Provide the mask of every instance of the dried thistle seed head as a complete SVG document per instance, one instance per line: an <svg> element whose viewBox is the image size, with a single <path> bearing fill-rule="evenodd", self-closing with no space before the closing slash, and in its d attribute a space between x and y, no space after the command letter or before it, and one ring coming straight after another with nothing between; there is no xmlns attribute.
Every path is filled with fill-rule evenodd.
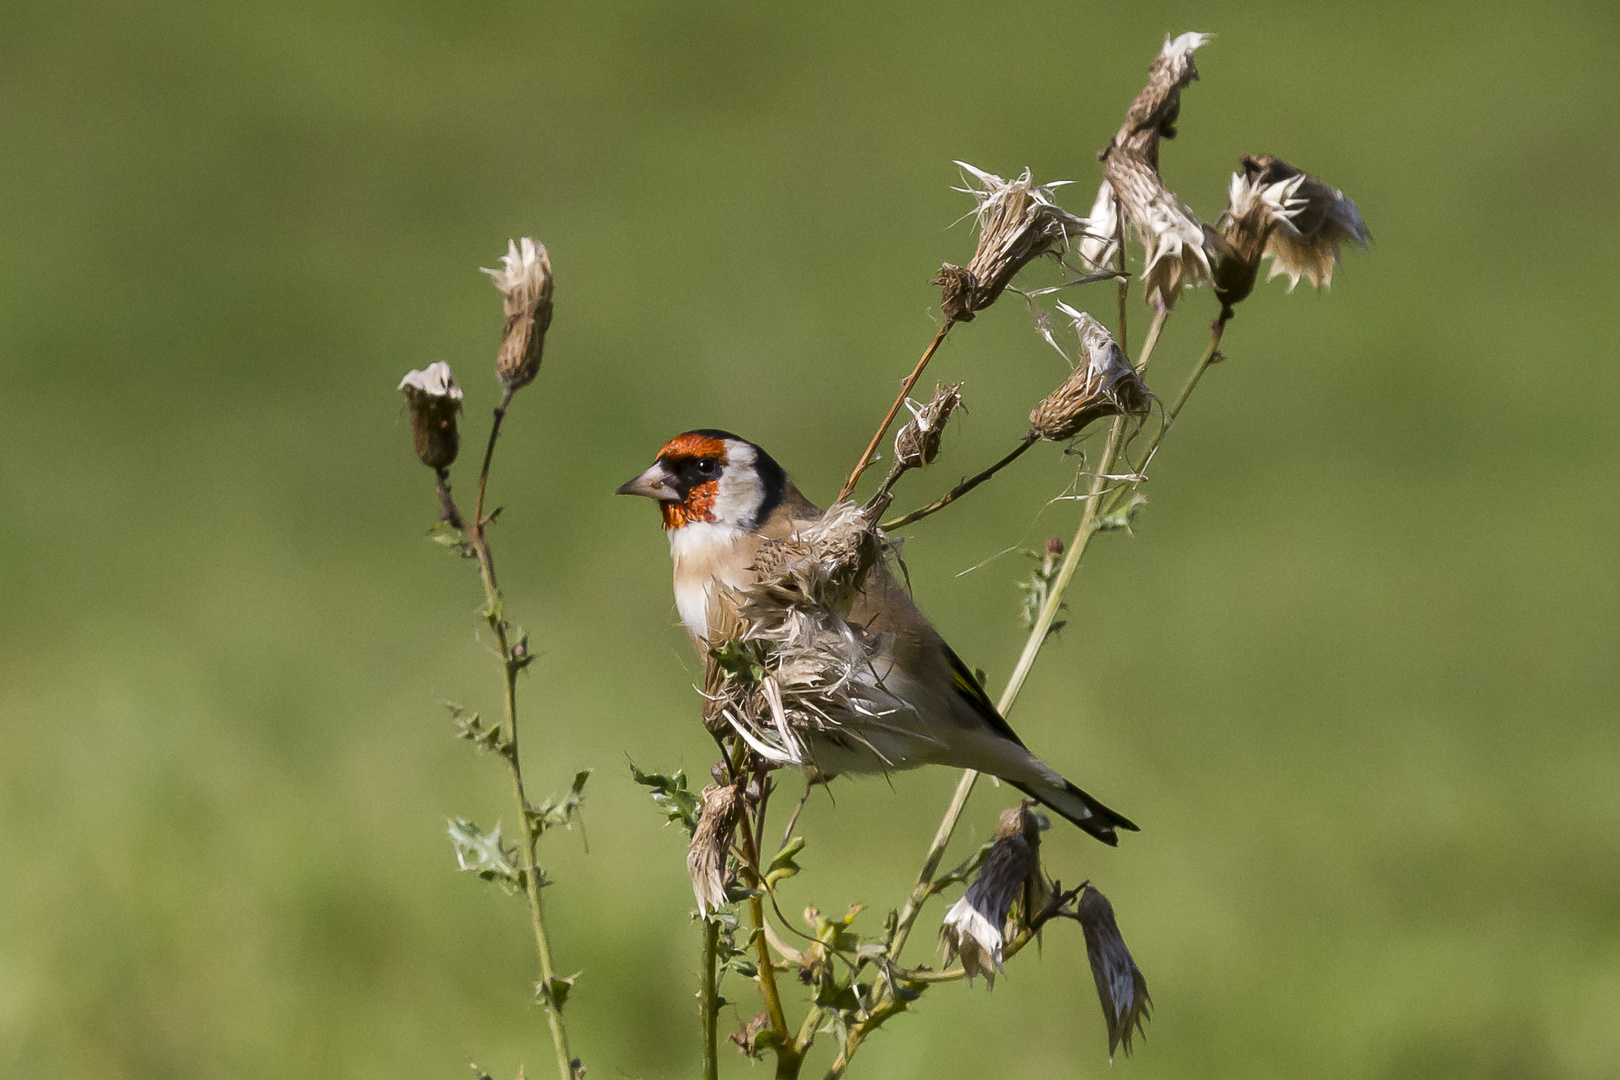
<svg viewBox="0 0 1620 1080"><path fill-rule="evenodd" d="M414 444L419 460L436 471L447 469L456 459L460 447L456 416L462 409L463 392L456 383L448 364L440 361L423 370L411 370L401 381L397 389L405 394L410 412Z"/></svg>
<svg viewBox="0 0 1620 1080"><path fill-rule="evenodd" d="M1002 964L1004 939L1003 931L1014 902L1020 903L1020 917L1026 922L1045 904L1047 893L1039 861L1039 823L1028 802L1003 812L998 821L996 837L973 883L945 916L940 934L947 965L959 956L970 980L982 973L991 987Z"/></svg>
<svg viewBox="0 0 1620 1080"><path fill-rule="evenodd" d="M1060 256L1072 241L1086 232L1087 222L1055 205L1050 193L1064 181L1042 186L1033 185L1029 169L1010 181L957 160L956 164L971 176L970 186L959 189L975 197L979 238L974 257L966 269L946 263L934 281L942 287L942 310L952 321L971 321L976 312L991 305L1026 264L1043 255Z"/></svg>
<svg viewBox="0 0 1620 1080"><path fill-rule="evenodd" d="M895 440L896 463L907 468L924 467L931 464L939 453L943 431L951 413L961 402L960 383L947 385L937 384L932 399L925 405L918 405L908 398L905 403L913 418L902 427Z"/></svg>
<svg viewBox="0 0 1620 1080"><path fill-rule="evenodd" d="M1167 34L1163 47L1150 66L1149 82L1128 109L1126 122L1115 136L1114 145L1141 153L1153 167L1157 168L1159 138L1173 138L1180 107L1180 92L1198 76L1192 53L1212 39L1210 34L1187 32L1172 39Z"/></svg>
<svg viewBox="0 0 1620 1080"><path fill-rule="evenodd" d="M1097 889L1087 886L1079 901L1078 916L1085 938L1088 956L1102 1007L1109 1036L1109 1053L1112 1058L1118 1045L1123 1041L1127 1055L1131 1054L1133 1030L1139 1033L1148 1019L1151 1002L1144 977L1134 961L1120 934L1111 904Z"/></svg>
<svg viewBox="0 0 1620 1080"><path fill-rule="evenodd" d="M1269 233L1263 254L1272 258L1268 279L1285 274L1290 278L1290 292L1303 275L1318 289L1331 284L1333 269L1339 261L1343 243L1354 242L1365 249L1372 238L1354 202L1318 178L1297 169L1269 154L1242 158L1245 182L1250 185L1268 187L1291 183L1289 198L1295 205L1292 212Z"/></svg>
<svg viewBox="0 0 1620 1080"><path fill-rule="evenodd" d="M1247 170L1232 175L1226 209L1220 219L1221 232L1208 234L1209 246L1216 254L1213 274L1215 291L1226 306L1231 307L1245 298L1252 289L1260 262L1273 232L1279 228L1293 228L1291 222L1307 205L1297 194L1305 178L1301 173L1269 181Z"/></svg>
<svg viewBox="0 0 1620 1080"><path fill-rule="evenodd" d="M1153 163L1138 151L1117 148L1109 152L1105 165L1107 179L1119 196L1126 217L1144 250L1143 286L1147 301L1157 309L1172 308L1182 289L1189 285L1212 281L1213 271L1205 228L1194 212L1165 187Z"/></svg>
<svg viewBox="0 0 1620 1080"><path fill-rule="evenodd" d="M1067 379L1031 412L1030 421L1035 432L1048 441L1066 441L1075 437L1089 424L1100 418L1123 415L1138 419L1146 416L1152 397L1135 369L1127 362L1111 334L1090 315L1059 302L1057 310L1069 317L1080 342L1081 361Z"/></svg>
<svg viewBox="0 0 1620 1080"><path fill-rule="evenodd" d="M709 785L702 792L700 817L693 835L687 858L687 866L701 915L706 917L722 908L726 902L726 867L731 837L737 826L742 806L736 786Z"/></svg>
<svg viewBox="0 0 1620 1080"><path fill-rule="evenodd" d="M506 323L497 360L497 372L508 391L514 391L530 383L537 375L542 359L545 335L552 320L553 274L546 248L529 237L523 237L520 242L511 240L500 269L484 269L503 294Z"/></svg>

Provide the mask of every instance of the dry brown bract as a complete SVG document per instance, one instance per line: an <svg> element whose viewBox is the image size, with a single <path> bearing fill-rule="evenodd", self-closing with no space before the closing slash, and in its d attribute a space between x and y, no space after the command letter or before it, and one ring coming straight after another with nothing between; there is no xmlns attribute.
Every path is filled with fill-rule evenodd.
<svg viewBox="0 0 1620 1080"><path fill-rule="evenodd" d="M411 370L401 381L398 388L406 397L410 411L414 445L420 460L431 469L444 470L455 461L459 448L457 414L462 410L463 392L456 382L447 363L440 361L422 370Z"/></svg>
<svg viewBox="0 0 1620 1080"><path fill-rule="evenodd" d="M1213 280L1213 270L1205 227L1194 212L1165 187L1155 167L1140 151L1117 147L1110 150L1105 165L1107 183L1118 195L1126 217L1144 250L1143 287L1146 300L1158 310L1172 307L1184 286Z"/></svg>
<svg viewBox="0 0 1620 1080"><path fill-rule="evenodd" d="M1180 92L1199 76L1193 58L1194 51L1208 42L1212 35L1196 32L1186 32L1173 39L1167 35L1163 47L1151 64L1148 83L1128 109L1127 118L1114 140L1114 147L1139 152L1153 169L1158 168L1158 146L1160 138L1173 138L1180 108Z"/></svg>
<svg viewBox="0 0 1620 1080"><path fill-rule="evenodd" d="M506 323L497 360L497 372L508 391L513 392L531 382L537 374L542 360L545 336L552 319L553 274L546 248L529 237L523 237L521 243L511 240L500 269L484 269L503 294Z"/></svg>
<svg viewBox="0 0 1620 1080"><path fill-rule="evenodd" d="M1057 309L1069 318L1080 343L1081 359L1069 377L1031 412L1030 421L1035 432L1049 441L1066 441L1075 437L1089 424L1100 418L1123 415L1138 419L1146 416L1151 402L1151 395L1135 369L1130 365L1108 330L1088 314L1059 302ZM1048 332L1048 339L1067 360L1067 355Z"/></svg>
<svg viewBox="0 0 1620 1080"><path fill-rule="evenodd" d="M976 312L992 305L1023 266L1043 255L1061 256L1071 242L1086 232L1087 222L1053 203L1050 192L1062 182L1044 186L1033 185L1029 169L1010 181L959 161L955 162L980 185L961 189L977 199L976 218L980 233L974 257L967 268L945 263L934 282L942 287L942 311L952 321L972 321Z"/></svg>

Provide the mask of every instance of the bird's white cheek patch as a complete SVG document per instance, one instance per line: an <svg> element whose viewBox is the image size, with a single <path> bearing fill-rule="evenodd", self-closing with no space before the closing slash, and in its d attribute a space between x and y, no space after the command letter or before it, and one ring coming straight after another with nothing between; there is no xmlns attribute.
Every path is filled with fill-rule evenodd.
<svg viewBox="0 0 1620 1080"><path fill-rule="evenodd" d="M726 462L711 511L715 521L732 525L753 524L765 499L764 486L755 468L756 456L753 446L744 442L728 440L726 444Z"/></svg>

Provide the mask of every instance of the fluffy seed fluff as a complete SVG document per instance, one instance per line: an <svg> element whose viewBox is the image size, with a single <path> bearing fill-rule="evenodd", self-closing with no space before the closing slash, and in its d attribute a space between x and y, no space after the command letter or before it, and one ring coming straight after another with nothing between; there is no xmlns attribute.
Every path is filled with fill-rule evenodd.
<svg viewBox="0 0 1620 1080"><path fill-rule="evenodd" d="M970 981L981 974L992 988L996 973L1002 969L1004 932L1014 902L1019 903L1019 917L1027 922L1045 906L1050 895L1039 863L1039 821L1029 809L1032 804L1027 801L1021 806L1010 808L1000 815L995 839L973 883L946 914L940 931L946 966L959 956Z"/></svg>
<svg viewBox="0 0 1620 1080"><path fill-rule="evenodd" d="M1100 418L1123 415L1139 420L1147 415L1152 398L1146 386L1105 327L1087 313L1059 302L1057 310L1069 318L1080 343L1080 360L1068 378L1030 413L1030 422L1035 432L1048 441L1066 441L1075 437L1089 424ZM1043 333L1055 349L1068 358L1049 330L1043 327Z"/></svg>
<svg viewBox="0 0 1620 1080"><path fill-rule="evenodd" d="M1259 265L1273 232L1280 228L1293 228L1290 222L1306 205L1296 194L1303 181L1303 175L1267 182L1241 172L1232 176L1226 208L1219 221L1220 232L1210 237L1218 254L1214 270L1214 288L1217 295L1228 308L1245 299L1252 290Z"/></svg>
<svg viewBox="0 0 1620 1080"><path fill-rule="evenodd" d="M847 621L851 603L888 542L860 505L840 502L790 540L764 542L755 558L756 582L733 597L737 618L711 653L710 676L706 680L707 714L711 727L733 729L759 756L779 765L815 766L814 754L807 740L820 732L855 741L876 752L860 730L864 724L883 726L882 717L895 709L897 702L870 677L879 641ZM745 651L747 672L735 665L725 678L714 674L732 648Z"/></svg>
<svg viewBox="0 0 1620 1080"><path fill-rule="evenodd" d="M415 450L420 460L431 469L440 470L448 468L455 461L459 448L457 414L462 410L463 392L456 382L447 363L439 361L422 370L412 370L402 379L397 388L406 397L410 413Z"/></svg>
<svg viewBox="0 0 1620 1080"><path fill-rule="evenodd" d="M1084 890L1078 905L1078 918L1084 934L1088 956L1104 1014L1109 1037L1110 1060L1122 1041L1127 1055L1131 1054L1133 1030L1144 1035L1143 1026L1148 1019L1151 1003L1145 978L1135 963L1120 933L1111 904L1097 889L1088 886Z"/></svg>
<svg viewBox="0 0 1620 1080"><path fill-rule="evenodd" d="M1242 158L1243 174L1233 176L1233 193L1242 186L1245 192L1273 190L1286 186L1292 211L1277 221L1266 240L1264 255L1273 259L1267 279L1287 274L1291 292L1302 275L1317 289L1329 285L1344 243L1351 242L1366 248L1371 236L1354 202L1318 178L1297 169L1269 154Z"/></svg>
<svg viewBox="0 0 1620 1080"><path fill-rule="evenodd" d="M1056 205L1050 193L1064 181L1041 186L1033 185L1029 169L1010 181L957 160L956 164L972 177L969 187L958 189L975 197L979 236L975 254L967 268L945 263L934 282L942 287L942 311L952 321L971 321L976 312L990 306L1025 265L1044 254L1059 258L1073 240L1087 233L1087 222Z"/></svg>
<svg viewBox="0 0 1620 1080"><path fill-rule="evenodd" d="M742 810L742 801L735 785L708 785L701 794L701 813L687 854L687 866L701 916L708 917L726 904L726 875L729 846Z"/></svg>
<svg viewBox="0 0 1620 1080"><path fill-rule="evenodd" d="M553 317L553 275L548 253L545 246L526 236L519 241L509 241L509 252L502 257L502 268L485 270L502 293L506 323L497 360L497 373L508 390L514 391L531 382L537 374L542 360L545 335Z"/></svg>
<svg viewBox="0 0 1620 1080"><path fill-rule="evenodd" d="M896 463L907 468L925 467L933 462L939 453L944 427L952 412L961 402L961 382L949 385L937 384L932 399L925 405L919 405L908 398L905 403L913 418L901 428L895 439Z"/></svg>

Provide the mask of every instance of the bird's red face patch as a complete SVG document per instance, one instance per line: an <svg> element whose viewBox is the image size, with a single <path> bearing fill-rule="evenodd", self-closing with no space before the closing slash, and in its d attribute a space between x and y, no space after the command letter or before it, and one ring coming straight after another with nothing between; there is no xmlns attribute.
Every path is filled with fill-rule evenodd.
<svg viewBox="0 0 1620 1080"><path fill-rule="evenodd" d="M683 501L678 503L665 502L659 503L665 530L677 529L694 522L713 522L715 518L712 511L719 487L718 481L709 481L692 487Z"/></svg>
<svg viewBox="0 0 1620 1080"><path fill-rule="evenodd" d="M678 529L695 522L714 522L713 511L719 488L718 478L692 484L681 502L664 502L659 505L665 530ZM726 459L726 447L723 439L697 433L685 433L666 443L659 452L658 460L677 474L683 473L682 464L711 461L723 464Z"/></svg>

